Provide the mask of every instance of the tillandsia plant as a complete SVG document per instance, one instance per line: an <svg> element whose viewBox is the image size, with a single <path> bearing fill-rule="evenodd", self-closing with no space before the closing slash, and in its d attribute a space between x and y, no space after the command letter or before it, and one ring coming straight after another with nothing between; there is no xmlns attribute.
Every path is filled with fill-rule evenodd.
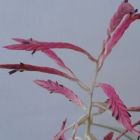
<svg viewBox="0 0 140 140"><path fill-rule="evenodd" d="M9 50L18 50L31 51L31 55L39 51L40 51L48 56L63 69L63 71L53 68L49 67L45 67L27 64L21 62L18 64L0 64L0 69L10 69L9 74L11 75L17 72L31 71L44 72L42 73L54 74L66 78L72 81L80 87L83 91L87 93L87 97L90 102L86 103L80 99L75 92L68 87L59 83L60 82L49 80L51 79L45 80L34 80L34 83L47 90L51 93L57 93L62 95L66 97L70 101L79 106L85 113L78 119L69 126L67 124L67 119L63 120L60 130L52 139L55 140L67 140L65 133L66 133L70 130L73 130L70 140L95 140L97 139L95 134L92 130L93 127L101 127L110 131L106 136L103 136L103 140L114 140L112 139L118 140L124 137L130 140L134 140L134 138L126 133L132 133L140 140L140 131L136 126L140 125L140 119L136 122L132 123L131 118L131 112L140 112L140 106L132 107L127 107L120 98L118 94L113 87L113 86L107 83L98 82L97 78L104 63L106 59L112 51L112 50L116 45L130 25L135 21L140 19L140 14L137 9L134 8L127 0L123 0L112 17L110 21L109 25L107 29L107 37L103 40L101 54L96 58L86 50L70 43L60 42L42 42L35 40L31 38L29 39L14 38L12 39L18 43L9 45L3 47ZM63 61L53 50L57 48L58 49L70 49L79 52L84 55L87 56L90 61L92 61L96 68L94 72L94 77L92 81L91 85L88 85L82 81L80 79ZM94 117L101 115L107 111L111 111L113 116L119 124L123 126L122 130L107 125L99 124L94 121ZM99 102L94 99L94 93L97 88L101 89L108 99L105 101ZM85 133L80 136L77 136L77 130L83 125L85 129ZM92 111L94 108L98 109L96 113ZM118 136L114 135L115 132Z"/></svg>

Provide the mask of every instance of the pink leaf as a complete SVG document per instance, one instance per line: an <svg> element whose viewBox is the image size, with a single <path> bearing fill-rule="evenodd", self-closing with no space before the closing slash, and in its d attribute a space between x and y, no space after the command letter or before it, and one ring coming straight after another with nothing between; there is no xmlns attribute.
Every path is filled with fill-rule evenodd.
<svg viewBox="0 0 140 140"><path fill-rule="evenodd" d="M135 106L133 107L128 107L127 110L129 111L136 112L140 112L140 106Z"/></svg>
<svg viewBox="0 0 140 140"><path fill-rule="evenodd" d="M53 140L66 140L65 135L64 137L64 133L68 130L65 130L65 127L67 120L66 118L62 123L62 124L60 132L59 132L54 136Z"/></svg>
<svg viewBox="0 0 140 140"><path fill-rule="evenodd" d="M140 19L140 13L138 14L137 14L133 13L135 14L131 14L127 16L126 16L124 20L121 24L116 30L112 36L111 38L106 45L106 50L105 54L108 54L111 50L116 44L120 39L131 24L131 22L132 24L135 20Z"/></svg>
<svg viewBox="0 0 140 140"><path fill-rule="evenodd" d="M131 24L131 22L132 24L135 20L140 19L140 13L136 14L137 13L132 13L134 14L127 15L123 21L120 25L115 31L113 35L111 37L105 44L104 49L100 55L99 58L98 67L100 68L103 64L103 63L106 58L110 53L112 49L117 43L120 39Z"/></svg>
<svg viewBox="0 0 140 140"><path fill-rule="evenodd" d="M0 64L0 68L7 69L13 69L8 73L11 74L12 74L18 71L20 72L27 71L34 71L46 73L58 75L69 79L72 80L74 80L75 82L76 79L72 77L65 73L53 68L49 67L44 67L32 65L21 63L19 64Z"/></svg>
<svg viewBox="0 0 140 140"><path fill-rule="evenodd" d="M89 59L95 62L97 61L90 53L83 49L75 45L69 43L63 42L41 42L31 39L23 39L15 38L13 39L21 44L16 44L10 45L3 47L11 50L21 50L32 51L34 53L36 51L44 51L48 49L53 49L57 48L62 49L69 49L80 52L87 56L88 56Z"/></svg>
<svg viewBox="0 0 140 140"><path fill-rule="evenodd" d="M112 140L114 132L113 134L113 132L109 132L104 138L104 140Z"/></svg>
<svg viewBox="0 0 140 140"><path fill-rule="evenodd" d="M68 88L63 86L63 85L57 83L59 82L54 82L50 80L46 81L42 80L35 80L34 82L40 86L46 89L51 93L55 92L53 93L58 93L63 95L71 101L76 104L80 106L81 107L83 107L83 103L82 102L74 92Z"/></svg>
<svg viewBox="0 0 140 140"><path fill-rule="evenodd" d="M119 6L117 10L114 14L112 18L111 19L108 30L109 34L110 34L115 30L122 20L125 15L132 13L135 11L133 6L129 3L128 2L127 0L124 0Z"/></svg>
<svg viewBox="0 0 140 140"><path fill-rule="evenodd" d="M26 39L14 38L12 39L22 44L17 44L13 45L13 49L20 45L20 46L24 51L24 49L28 51L32 51L32 54L34 54L37 50L38 47L40 47L40 42L36 41L31 38L32 39ZM43 52L46 54L52 59L61 67L68 70L68 71L72 72L64 63L61 59L61 58L58 57L55 53L56 52L54 52L50 49L42 49L42 53ZM28 45L28 49L27 47Z"/></svg>
<svg viewBox="0 0 140 140"><path fill-rule="evenodd" d="M96 86L101 88L102 88L102 89L107 96L109 97L108 102L107 102L112 111L112 114L116 119L118 121L127 129L130 131L132 131L133 128L131 122L130 118L130 114L127 112L127 108L126 107L123 103L122 101L116 93L115 89L110 85L105 83L100 83Z"/></svg>

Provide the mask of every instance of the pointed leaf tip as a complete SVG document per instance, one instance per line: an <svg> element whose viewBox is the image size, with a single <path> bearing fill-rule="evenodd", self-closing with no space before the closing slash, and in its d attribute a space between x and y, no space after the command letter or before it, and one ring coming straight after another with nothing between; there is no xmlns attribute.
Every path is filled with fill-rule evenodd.
<svg viewBox="0 0 140 140"><path fill-rule="evenodd" d="M44 53L57 63L59 66L71 72L73 71L71 70L64 64L63 60L59 57L58 57L56 53L50 49L47 49L42 51ZM34 53L34 52L35 51L31 52Z"/></svg>
<svg viewBox="0 0 140 140"><path fill-rule="evenodd" d="M128 4L128 0L127 1L123 1L119 6L116 11L112 17L109 25L108 32L110 34L115 31L115 30L119 25L123 19L125 15L129 14L130 13L134 13L135 10L133 6L129 3Z"/></svg>
<svg viewBox="0 0 140 140"><path fill-rule="evenodd" d="M98 65L99 69L101 68L105 60L109 54L110 54L112 50L118 42L122 37L131 24L135 21L139 19L140 19L140 13L134 13L130 15L127 15L118 27L114 32L110 38L105 43L103 50L101 53L99 57Z"/></svg>

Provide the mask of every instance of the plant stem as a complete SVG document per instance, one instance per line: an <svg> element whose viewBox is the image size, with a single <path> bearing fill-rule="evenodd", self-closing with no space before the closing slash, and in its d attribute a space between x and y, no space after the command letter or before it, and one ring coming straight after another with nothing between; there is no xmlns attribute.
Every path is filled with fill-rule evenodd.
<svg viewBox="0 0 140 140"><path fill-rule="evenodd" d="M78 78L77 77L71 70L71 73L72 77L76 79L74 82L76 82L80 88L82 88L84 91L89 92L90 90L90 88Z"/></svg>
<svg viewBox="0 0 140 140"><path fill-rule="evenodd" d="M86 127L86 132L85 132L87 136L90 136L91 134L91 127L93 119L92 110L93 105L92 107L93 99L92 101L93 95L93 93L96 86L96 82L98 74L97 66L96 64L96 69L92 83L90 92L88 93L90 93L89 96L89 105L87 114L88 114L87 126Z"/></svg>

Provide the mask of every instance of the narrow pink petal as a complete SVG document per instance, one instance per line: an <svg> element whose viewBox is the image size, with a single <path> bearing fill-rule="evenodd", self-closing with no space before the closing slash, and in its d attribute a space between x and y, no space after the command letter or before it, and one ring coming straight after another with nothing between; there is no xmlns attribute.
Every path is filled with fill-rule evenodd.
<svg viewBox="0 0 140 140"><path fill-rule="evenodd" d="M122 101L117 94L115 90L111 85L104 83L100 83L96 86L101 88L102 88L102 89L107 96L109 97L108 102L107 102L112 111L112 115L116 118L116 120L120 122L124 127L130 131L132 131L133 128L131 122L130 118L130 114L127 112L127 108L126 107L123 103Z"/></svg>
<svg viewBox="0 0 140 140"><path fill-rule="evenodd" d="M33 40L29 39L31 40L27 39L24 39L14 38L14 40L22 44L14 44L3 47L6 48L10 50L19 50L34 51L32 52L36 51L40 51L38 50L44 51L48 49L57 49L55 48L64 49L70 49L76 51L77 51L84 54L84 55L88 56L89 59L95 62L97 61L90 53L83 49L78 46L68 43L64 42L41 42L31 39Z"/></svg>
<svg viewBox="0 0 140 140"><path fill-rule="evenodd" d="M0 64L0 68L5 69L11 69L13 70L8 73L11 74L12 74L17 71L23 72L24 71L34 71L46 73L58 75L69 79L72 80L74 80L75 82L76 79L72 77L65 73L53 68L49 67L44 67L32 65L21 63L19 64Z"/></svg>
<svg viewBox="0 0 140 140"><path fill-rule="evenodd" d="M8 45L3 47L10 50L22 50L29 51L33 51L38 49L39 45L31 44L11 44L13 45Z"/></svg>
<svg viewBox="0 0 140 140"><path fill-rule="evenodd" d="M104 140L112 140L114 132L113 134L113 132L109 132L104 138Z"/></svg>
<svg viewBox="0 0 140 140"><path fill-rule="evenodd" d="M54 82L50 80L46 81L42 80L35 80L34 82L40 86L46 89L51 93L55 92L53 93L58 93L63 95L71 101L76 104L80 106L81 107L83 107L83 103L82 102L79 98L73 91L66 87L60 84L57 83L59 82Z"/></svg>
<svg viewBox="0 0 140 140"><path fill-rule="evenodd" d="M68 70L69 71L71 71L64 63L61 58L59 58L56 54L56 53L49 49L41 51L44 52L46 55L47 53L47 57L48 56L52 59L61 67Z"/></svg>
<svg viewBox="0 0 140 140"><path fill-rule="evenodd" d="M124 16L128 14L133 13L135 11L133 6L129 3L127 2L129 1L124 0L119 6L117 10L114 14L112 18L111 19L108 30L110 35L117 27L121 22Z"/></svg>

